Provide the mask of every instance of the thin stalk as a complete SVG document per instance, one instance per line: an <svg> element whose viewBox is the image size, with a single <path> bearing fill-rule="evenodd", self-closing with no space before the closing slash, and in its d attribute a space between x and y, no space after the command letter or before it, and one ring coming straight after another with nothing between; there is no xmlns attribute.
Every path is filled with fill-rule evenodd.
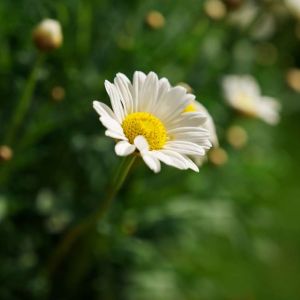
<svg viewBox="0 0 300 300"><path fill-rule="evenodd" d="M16 107L10 123L4 140L5 144L10 145L14 142L15 135L21 124L31 104L33 92L36 84L37 74L44 57L43 54L40 53L37 58L35 63L27 80L22 94L18 103Z"/></svg>
<svg viewBox="0 0 300 300"><path fill-rule="evenodd" d="M124 159L118 169L115 176L112 181L108 191L107 197L101 202L99 207L96 212L87 217L81 222L76 225L68 231L59 244L50 258L48 267L48 271L50 275L54 272L63 260L76 240L86 231L92 227L100 220L104 217L117 193L119 191L123 184L135 160L136 156L132 155L125 158Z"/></svg>

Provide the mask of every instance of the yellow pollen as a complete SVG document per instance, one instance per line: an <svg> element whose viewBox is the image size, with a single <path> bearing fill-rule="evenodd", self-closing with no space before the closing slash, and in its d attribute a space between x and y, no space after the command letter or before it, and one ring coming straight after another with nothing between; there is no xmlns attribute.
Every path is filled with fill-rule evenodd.
<svg viewBox="0 0 300 300"><path fill-rule="evenodd" d="M122 123L122 127L125 135L128 139L131 144L133 144L135 137L140 135L145 137L149 145L150 150L157 150L162 148L165 144L167 140L167 132L165 127L163 123L156 117L149 113L145 112L136 112L130 114L126 116Z"/></svg>
<svg viewBox="0 0 300 300"><path fill-rule="evenodd" d="M196 112L197 110L195 104L191 103L185 107L184 112Z"/></svg>

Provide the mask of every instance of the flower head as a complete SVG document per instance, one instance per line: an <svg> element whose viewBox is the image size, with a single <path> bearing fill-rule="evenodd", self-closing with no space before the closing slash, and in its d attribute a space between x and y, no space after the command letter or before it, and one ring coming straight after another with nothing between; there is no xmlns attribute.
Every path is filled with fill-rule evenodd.
<svg viewBox="0 0 300 300"><path fill-rule="evenodd" d="M158 11L152 10L147 15L145 20L149 27L153 29L160 29L164 27L165 23L165 19L163 15Z"/></svg>
<svg viewBox="0 0 300 300"><path fill-rule="evenodd" d="M33 32L33 40L37 48L42 51L49 51L60 47L62 43L63 39L63 37L60 23L58 21L51 19L46 19L39 23Z"/></svg>
<svg viewBox="0 0 300 300"><path fill-rule="evenodd" d="M279 120L280 103L273 98L266 96L262 96L259 86L253 77L248 75L241 76L233 75L229 75L224 78L222 83L225 96L227 103L235 109L248 116L257 117L261 119L267 123L273 125L277 124Z"/></svg>
<svg viewBox="0 0 300 300"><path fill-rule="evenodd" d="M93 107L100 116L100 121L106 128L106 135L116 140L115 151L118 156L126 156L135 153L140 154L146 164L155 172L159 172L161 167L160 162L181 169L191 169L198 172L198 168L188 156L204 156L207 149L211 147L208 130L203 126L206 121L206 116L202 113L198 112L188 113L182 113L189 103L195 99L195 96L187 93L185 89L181 87L172 87L166 78L159 79L155 73L151 72L147 75L138 71L134 73L132 84L125 75L118 73L115 78L113 84L105 80L105 87L110 97L112 109L105 104L97 101L93 101Z"/></svg>

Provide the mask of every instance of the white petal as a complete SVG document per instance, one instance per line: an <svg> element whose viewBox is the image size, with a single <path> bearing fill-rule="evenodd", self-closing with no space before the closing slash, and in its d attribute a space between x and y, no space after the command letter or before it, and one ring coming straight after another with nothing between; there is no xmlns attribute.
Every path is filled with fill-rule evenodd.
<svg viewBox="0 0 300 300"><path fill-rule="evenodd" d="M188 101L186 98L186 93L185 89L179 86L175 86L177 87L172 88L165 94L163 98L160 102L156 107L154 112L160 119L164 121L165 124L172 121L172 119L174 119L181 115L184 110L184 108L188 105Z"/></svg>
<svg viewBox="0 0 300 300"><path fill-rule="evenodd" d="M106 136L116 139L121 140L127 140L127 139L124 134L121 134L110 130L106 130L105 133Z"/></svg>
<svg viewBox="0 0 300 300"><path fill-rule="evenodd" d="M157 158L153 156L151 152L142 152L141 155L144 161L148 166L148 167L156 173L157 173L161 170L161 166L160 162Z"/></svg>
<svg viewBox="0 0 300 300"><path fill-rule="evenodd" d="M123 134L123 130L121 126L118 122L113 119L109 117L104 117L104 116L99 118L100 122L108 129L119 133L122 134Z"/></svg>
<svg viewBox="0 0 300 300"><path fill-rule="evenodd" d="M179 127L197 127L202 125L207 122L207 116L204 114L200 112L186 112L179 116L178 118L167 124L167 129L170 130Z"/></svg>
<svg viewBox="0 0 300 300"><path fill-rule="evenodd" d="M136 112L138 111L139 99L141 90L143 86L146 76L143 72L137 71L136 71L133 76L133 111Z"/></svg>
<svg viewBox="0 0 300 300"><path fill-rule="evenodd" d="M132 86L130 81L124 74L120 73L118 73L115 78L114 81L116 87L119 93L119 95L124 107L125 113L128 114L133 112L133 103L132 90Z"/></svg>
<svg viewBox="0 0 300 300"><path fill-rule="evenodd" d="M149 151L149 146L147 140L144 138L145 137L140 135L140 136L135 137L134 142L134 143L138 150L142 153L142 152L146 152Z"/></svg>
<svg viewBox="0 0 300 300"><path fill-rule="evenodd" d="M135 151L136 147L128 142L126 141L119 141L115 146L115 151L117 155L122 156L126 156L131 154Z"/></svg>
<svg viewBox="0 0 300 300"><path fill-rule="evenodd" d="M170 166L176 167L177 168L183 170L187 169L187 167L185 163L178 157L177 153L172 151L166 150L159 150L155 151L150 152L158 159L164 163Z"/></svg>
<svg viewBox="0 0 300 300"><path fill-rule="evenodd" d="M152 154L154 151L156 156L162 161L168 165L184 170L189 168L197 172L199 171L199 170L195 163L185 155L173 151L162 149L163 150L153 151L152 150Z"/></svg>
<svg viewBox="0 0 300 300"><path fill-rule="evenodd" d="M180 127L172 129L168 131L168 134L174 135L182 133L184 134L187 133L198 133L203 135L201 136L209 136L208 130L204 128L200 127L196 127L192 126L191 127L187 126L189 127Z"/></svg>
<svg viewBox="0 0 300 300"><path fill-rule="evenodd" d="M191 159L184 155L181 155L183 160L184 160L188 167L189 168L196 172L199 172L199 168L198 167Z"/></svg>
<svg viewBox="0 0 300 300"><path fill-rule="evenodd" d="M210 137L211 138L209 138L212 144L216 147L219 145L218 139L215 126L213 119L209 113L204 106L200 103L195 101L195 102L197 109L205 114L206 114L207 119L203 126L209 131Z"/></svg>
<svg viewBox="0 0 300 300"><path fill-rule="evenodd" d="M100 116L104 116L109 117L113 119L117 120L115 115L111 109L105 104L95 100L94 102L93 100L93 107Z"/></svg>
<svg viewBox="0 0 300 300"><path fill-rule="evenodd" d="M138 105L139 111L150 112L152 112L157 100L158 90L158 79L157 75L153 72L150 72L147 76L144 82L142 89L141 88L139 99L138 98L139 103Z"/></svg>
<svg viewBox="0 0 300 300"><path fill-rule="evenodd" d="M169 82L168 79L164 78L161 78L159 81L158 98L158 102L164 97L165 93L169 91L171 87Z"/></svg>
<svg viewBox="0 0 300 300"><path fill-rule="evenodd" d="M119 123L122 123L123 119L125 118L124 109L121 102L119 94L117 89L113 84L106 80L105 83L105 87L107 92L110 97L112 107L115 114Z"/></svg>
<svg viewBox="0 0 300 300"><path fill-rule="evenodd" d="M176 141L168 141L164 148L167 149L175 151L182 154L193 155L197 155L204 156L205 154L205 148L195 143L188 141L178 141L174 140Z"/></svg>

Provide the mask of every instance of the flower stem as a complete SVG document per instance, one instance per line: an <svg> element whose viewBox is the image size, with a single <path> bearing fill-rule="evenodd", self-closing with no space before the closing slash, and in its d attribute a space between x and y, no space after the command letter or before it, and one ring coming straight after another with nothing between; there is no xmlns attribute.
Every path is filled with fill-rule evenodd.
<svg viewBox="0 0 300 300"><path fill-rule="evenodd" d="M9 126L6 135L4 139L5 144L10 145L14 142L15 135L23 120L30 106L34 89L36 84L37 74L44 57L42 54L39 54L34 65L30 74L26 82L23 92L17 105Z"/></svg>
<svg viewBox="0 0 300 300"><path fill-rule="evenodd" d="M122 186L135 160L136 156L132 155L131 156L125 157L119 167L109 187L108 191L107 196L100 204L99 208L93 213L84 219L79 223L69 230L58 245L50 258L48 266L48 271L50 275L53 274L64 258L68 253L70 249L74 243L85 231L89 229L105 216L115 196Z"/></svg>

